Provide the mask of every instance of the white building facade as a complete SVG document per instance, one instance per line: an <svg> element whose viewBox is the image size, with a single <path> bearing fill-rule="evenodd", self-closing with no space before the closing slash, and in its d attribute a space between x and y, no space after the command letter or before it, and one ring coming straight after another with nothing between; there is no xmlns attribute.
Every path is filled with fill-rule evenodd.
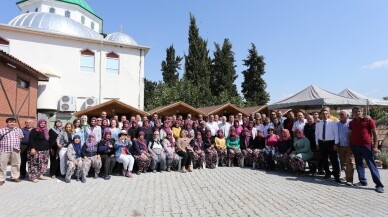
<svg viewBox="0 0 388 217"><path fill-rule="evenodd" d="M104 38L102 34L103 20L96 15L84 0L24 0L17 3L22 13L7 24L0 24L0 48L19 58L50 77L50 81L39 83L37 108L39 112L50 111L57 111L68 112L79 111L91 106L113 99L117 99L136 108L143 110L144 106L144 58L148 51L148 47L139 45L129 36L121 32L112 33Z"/></svg>

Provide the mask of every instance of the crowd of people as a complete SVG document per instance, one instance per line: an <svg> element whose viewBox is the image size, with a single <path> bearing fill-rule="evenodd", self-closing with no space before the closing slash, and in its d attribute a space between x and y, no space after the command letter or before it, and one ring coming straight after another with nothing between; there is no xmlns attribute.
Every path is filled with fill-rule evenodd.
<svg viewBox="0 0 388 217"><path fill-rule="evenodd" d="M285 118L280 111L271 111L269 116L258 113L245 117L241 114L227 116L209 115L206 119L201 115L194 119L189 113L185 118L180 115L163 117L153 114L150 118L137 116L131 117L128 121L126 116L108 118L106 112L102 112L100 117L93 117L89 120L84 116L62 126L62 121L56 120L53 129L48 129L46 120L39 120L34 129L32 120L26 120L24 129L17 128L15 118L7 118L5 128L0 129L0 186L5 183L7 164L11 163L11 181L19 182L27 177L34 183L47 179L45 175L50 162L50 176L54 178L63 177L66 183L70 183L73 177L78 181L85 183L92 167L94 172L93 177L109 180L116 165L122 164L121 175L132 178L135 171L137 175L148 172L180 171L184 173L203 168L213 169L226 166L251 166L256 169L270 170L288 170L298 173L304 173L308 164L309 173L324 175L325 180L334 177L335 181L341 183L341 170L345 171L346 185L366 186L368 181L365 177L364 160L370 169L377 192L385 192L373 155L378 152L376 126L372 118L363 114L362 108L354 107L352 111L352 119L347 111L341 111L338 119L330 115L330 108L325 107L319 112L314 112L305 116L303 112L298 112L295 117L293 112L288 112ZM353 184L354 163L358 173L359 183ZM329 159L332 167L330 171Z"/></svg>

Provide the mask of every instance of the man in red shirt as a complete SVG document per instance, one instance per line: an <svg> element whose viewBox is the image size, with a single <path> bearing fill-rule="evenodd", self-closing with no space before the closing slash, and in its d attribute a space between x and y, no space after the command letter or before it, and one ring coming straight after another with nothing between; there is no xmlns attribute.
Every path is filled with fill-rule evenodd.
<svg viewBox="0 0 388 217"><path fill-rule="evenodd" d="M355 185L358 186L367 186L367 180L365 177L365 171L363 163L363 159L365 160L370 170L373 180L376 185L376 190L379 194L384 192L384 187L381 182L379 172L376 165L374 160L374 156L378 151L378 138L376 130L376 125L373 119L368 117L364 117L362 108L358 107L354 107L352 111L354 118L349 124L349 139L353 154L354 155L359 179L360 182ZM371 142L371 137L373 134L373 145Z"/></svg>

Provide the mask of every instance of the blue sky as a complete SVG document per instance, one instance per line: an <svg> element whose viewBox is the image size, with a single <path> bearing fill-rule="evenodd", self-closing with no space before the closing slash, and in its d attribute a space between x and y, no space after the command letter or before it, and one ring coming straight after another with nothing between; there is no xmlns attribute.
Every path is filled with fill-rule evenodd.
<svg viewBox="0 0 388 217"><path fill-rule="evenodd" d="M187 53L189 17L190 12L196 17L201 36L207 40L211 55L214 49L214 42L222 43L224 38L229 38L232 43L236 61L238 77L236 84L240 91L243 78L241 73L244 69L242 59L246 58L251 43L255 43L260 54L265 57L266 71L265 77L272 102L278 101L303 89L309 85L314 84L324 89L337 93L343 89L348 88L370 97L381 98L388 95L388 1L384 0L369 1L361 0L328 0L324 1L304 0L292 0L264 1L260 0L226 1L217 0L207 1L191 1L173 0L159 1L87 0L97 15L104 19L104 33L117 32L122 24L125 32L132 36L139 44L152 47L146 58L145 67L146 78L156 81L161 80L161 62L165 57L165 49L173 43L179 56ZM0 23L6 23L20 13L13 0L3 1L0 10Z"/></svg>

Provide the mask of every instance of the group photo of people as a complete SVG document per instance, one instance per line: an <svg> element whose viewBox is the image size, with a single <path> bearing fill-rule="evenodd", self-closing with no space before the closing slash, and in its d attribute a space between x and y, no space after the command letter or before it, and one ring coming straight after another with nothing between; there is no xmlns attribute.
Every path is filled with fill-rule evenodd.
<svg viewBox="0 0 388 217"><path fill-rule="evenodd" d="M333 116L329 107L323 107L321 110L307 114L298 111L295 115L291 110L285 114L280 111L271 111L267 114L253 113L248 116L241 114L223 116L213 115L192 117L192 114L166 116L160 117L156 112L148 117L117 115L109 118L104 110L99 117L89 117L84 115L67 124L57 120L49 130L47 120L27 120L21 129L16 126L16 118L7 118L5 128L0 129L0 186L5 183L8 163L11 167L11 181L20 182L27 179L35 183L51 178L57 178L67 183L74 181L85 183L89 178L109 180L115 174L131 179L144 173L173 172L189 173L203 169L216 169L220 167L249 167L255 170L274 171L288 171L298 176L309 174L318 176L351 186L365 186L369 184L365 176L365 163L370 171L377 192L384 193L384 188L373 156L379 151L375 122L370 116L364 115L362 107L355 107L351 110L341 110L337 117ZM358 181L353 180L354 170L358 171Z"/></svg>

